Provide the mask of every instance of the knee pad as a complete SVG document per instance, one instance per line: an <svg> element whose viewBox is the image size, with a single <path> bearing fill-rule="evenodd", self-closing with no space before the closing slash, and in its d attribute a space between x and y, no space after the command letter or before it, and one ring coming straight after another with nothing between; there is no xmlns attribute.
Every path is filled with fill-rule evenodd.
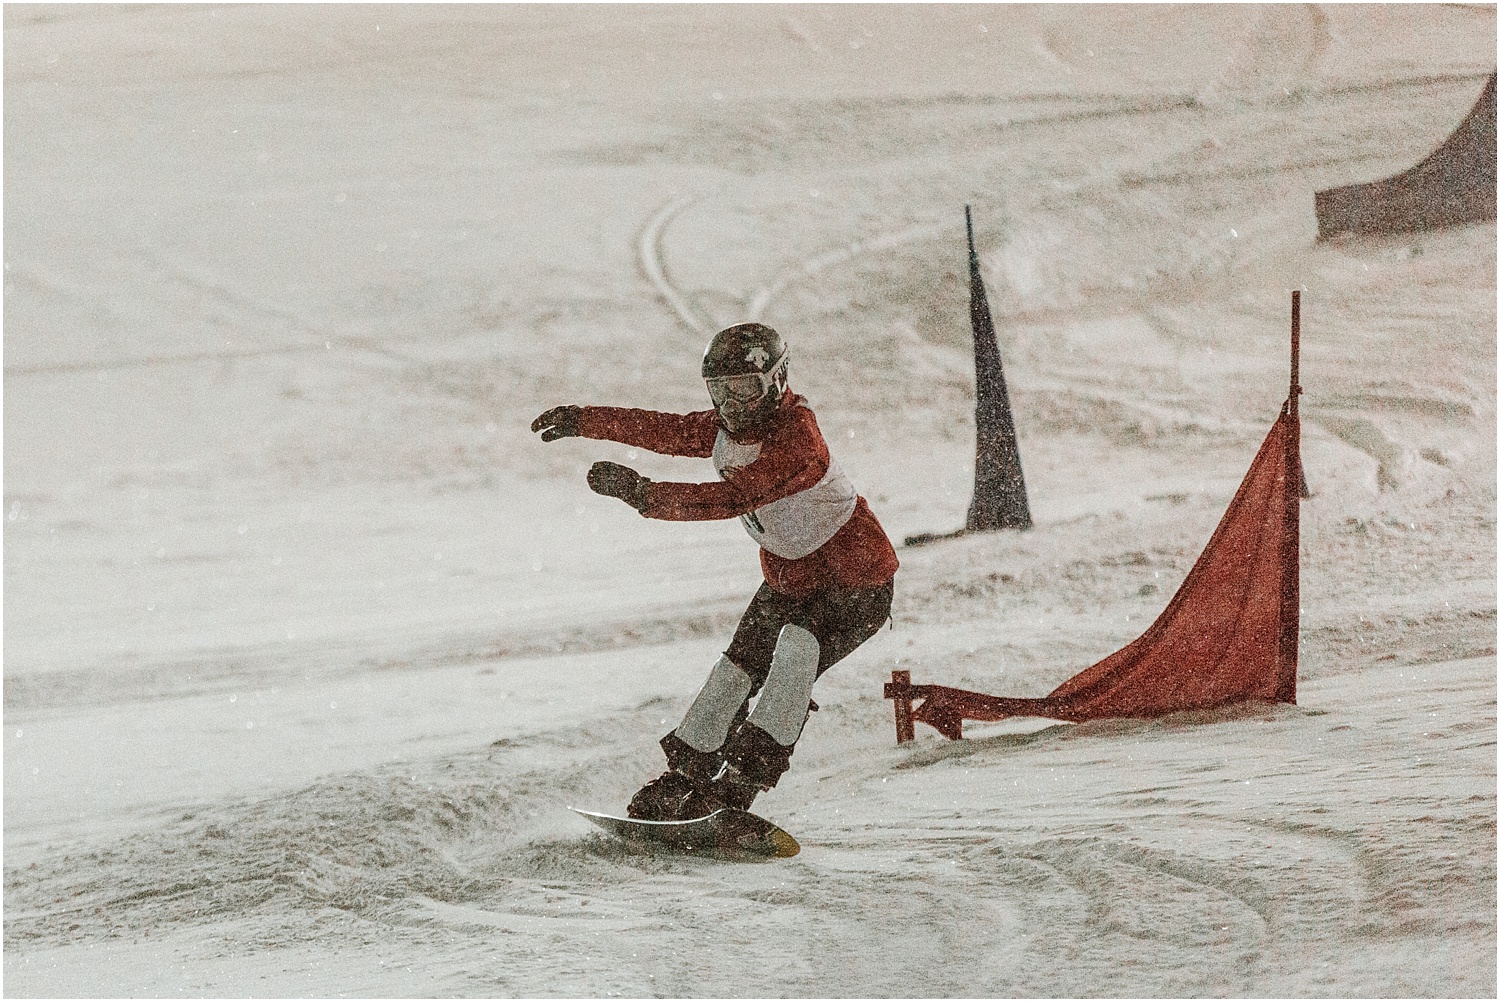
<svg viewBox="0 0 1500 1002"><path fill-rule="evenodd" d="M749 695L752 685L749 676L737 665L726 657L720 657L681 723L673 733L685 743L700 752L716 752L724 745L731 727Z"/></svg>
<svg viewBox="0 0 1500 1002"><path fill-rule="evenodd" d="M767 733L781 745L789 747L796 743L808 715L813 684L816 679L820 653L820 644L811 632L801 626L787 624L780 632L764 686L748 721Z"/></svg>

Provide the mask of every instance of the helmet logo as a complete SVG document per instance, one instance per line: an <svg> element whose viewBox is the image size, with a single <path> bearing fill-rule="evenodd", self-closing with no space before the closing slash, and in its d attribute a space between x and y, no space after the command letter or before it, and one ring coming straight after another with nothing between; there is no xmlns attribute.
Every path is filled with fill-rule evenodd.
<svg viewBox="0 0 1500 1002"><path fill-rule="evenodd" d="M747 353L744 360L754 365L759 369L764 369L765 364L770 358L769 353L761 346L758 345L751 348Z"/></svg>

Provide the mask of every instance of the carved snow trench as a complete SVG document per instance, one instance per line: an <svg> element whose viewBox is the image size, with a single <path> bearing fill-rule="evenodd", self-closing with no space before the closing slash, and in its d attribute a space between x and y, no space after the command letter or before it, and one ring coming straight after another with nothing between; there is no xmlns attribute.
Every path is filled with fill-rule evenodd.
<svg viewBox="0 0 1500 1002"><path fill-rule="evenodd" d="M886 250L939 233L944 227L935 223L926 223L879 235L867 240L856 240L808 259L797 265L783 270L772 282L752 295L749 302L749 320L759 321L773 298L780 294L795 281L815 276L827 268L853 260L865 254Z"/></svg>
<svg viewBox="0 0 1500 1002"><path fill-rule="evenodd" d="M640 235L637 246L641 269L685 326L695 334L707 333L707 325L697 317L693 310L671 282L663 265L662 240L666 226L677 214L697 200L697 196L683 196L670 201L648 220Z"/></svg>
<svg viewBox="0 0 1500 1002"><path fill-rule="evenodd" d="M856 240L817 255L781 271L772 282L757 291L748 300L748 321L760 321L771 301L795 281L815 276L830 267L848 262L866 254L887 250L940 233L944 227L935 223L925 223L878 235L867 240ZM698 196L683 196L670 201L655 213L643 227L637 246L641 270L684 325L695 333L707 333L710 325L700 318L671 280L663 261L663 245L666 228L675 216L698 200Z"/></svg>

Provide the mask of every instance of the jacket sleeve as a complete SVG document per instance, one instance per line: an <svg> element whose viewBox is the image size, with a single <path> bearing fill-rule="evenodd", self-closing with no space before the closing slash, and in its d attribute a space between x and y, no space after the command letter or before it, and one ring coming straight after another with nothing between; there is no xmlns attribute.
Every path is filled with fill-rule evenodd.
<svg viewBox="0 0 1500 1002"><path fill-rule="evenodd" d="M829 452L810 409L797 408L788 421L779 426L763 443L759 456L747 466L726 471L724 481L704 483L653 482L647 489L644 517L678 521L714 520L735 518L815 485L823 478L830 464Z"/></svg>
<svg viewBox="0 0 1500 1002"><path fill-rule="evenodd" d="M704 458L712 455L718 428L713 410L681 414L673 414L642 409L586 406L581 409L578 433L583 437L617 442L665 455Z"/></svg>

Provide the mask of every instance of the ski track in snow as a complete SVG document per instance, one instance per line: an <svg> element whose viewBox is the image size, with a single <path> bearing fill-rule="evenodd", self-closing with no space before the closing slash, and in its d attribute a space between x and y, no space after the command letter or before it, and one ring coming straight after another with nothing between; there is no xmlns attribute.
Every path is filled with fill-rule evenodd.
<svg viewBox="0 0 1500 1002"><path fill-rule="evenodd" d="M1315 74L1329 47L1330 35L1328 16L1315 4L1289 5L1261 12L1257 23L1226 64L1225 68L1208 86L1201 95L1204 100L1239 99L1258 93L1286 92L1295 87L1300 87Z"/></svg>
<svg viewBox="0 0 1500 1002"><path fill-rule="evenodd" d="M85 362L36 365L6 366L5 375L15 377L60 375L118 371L135 368L169 366L202 362L220 362L290 356L328 350L324 344L312 345L308 344L269 348L196 353L102 362Z"/></svg>
<svg viewBox="0 0 1500 1002"><path fill-rule="evenodd" d="M826 269L855 260L862 255L873 254L936 235L948 228L940 224L930 223L908 227L862 240L855 240L843 246L820 253L784 270L770 283L753 294L749 299L748 316L749 321L759 321L774 298L795 282L814 277Z"/></svg>
<svg viewBox="0 0 1500 1002"><path fill-rule="evenodd" d="M820 253L784 270L768 284L749 296L746 319L751 322L761 321L772 301L794 283L815 277L827 269L853 261L864 255L874 254L934 236L948 228L943 224L928 223L903 228L846 244ZM665 232L670 223L681 211L700 200L692 195L672 200L655 213L643 228L637 243L639 266L667 304L690 331L701 334L709 333L710 325L701 320L669 278L664 262Z"/></svg>
<svg viewBox="0 0 1500 1002"><path fill-rule="evenodd" d="M947 228L941 224L930 223L916 225L847 244L818 254L782 271L777 277L749 297L746 320L760 322L772 300L793 283L815 277L826 269L855 260L862 255L873 254L937 235ZM671 200L655 213L643 228L637 243L639 266L667 304L690 331L701 334L709 333L710 325L701 320L669 278L664 262L665 232L670 223L681 211L700 200L693 195Z"/></svg>
<svg viewBox="0 0 1500 1002"><path fill-rule="evenodd" d="M642 270L664 300L690 332L700 334L708 333L708 326L696 314L670 281L665 268L663 254L663 238L666 227L677 214L698 200L696 196L683 196L668 202L651 217L643 228L637 242L638 260Z"/></svg>

